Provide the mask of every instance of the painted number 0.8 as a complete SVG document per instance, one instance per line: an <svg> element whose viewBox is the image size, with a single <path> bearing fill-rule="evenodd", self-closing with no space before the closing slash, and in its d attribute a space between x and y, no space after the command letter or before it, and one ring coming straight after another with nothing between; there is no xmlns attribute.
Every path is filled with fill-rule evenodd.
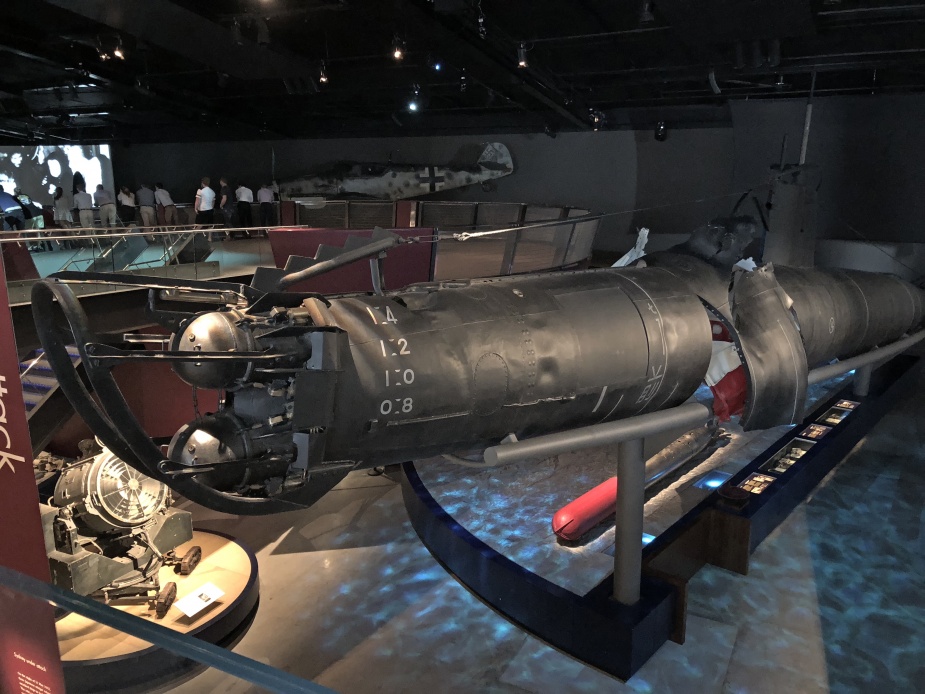
<svg viewBox="0 0 925 694"><path fill-rule="evenodd" d="M401 412L406 414L412 412L413 408L413 398L405 398L403 399L398 399L394 402L400 403ZM380 405L380 413L383 415L389 415L393 410L393 400L384 400Z"/></svg>

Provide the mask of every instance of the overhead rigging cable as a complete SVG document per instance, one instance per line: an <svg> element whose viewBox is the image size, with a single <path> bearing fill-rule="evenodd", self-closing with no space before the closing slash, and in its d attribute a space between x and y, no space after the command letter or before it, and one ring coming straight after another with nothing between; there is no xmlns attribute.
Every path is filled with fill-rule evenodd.
<svg viewBox="0 0 925 694"><path fill-rule="evenodd" d="M513 232L598 220L622 215L668 208L682 205L695 204L737 196L745 196L755 190L767 187L770 184L762 184L743 191L738 191L712 196L707 196L691 200L640 207L619 211L600 213L565 219L543 221L524 225L483 231L437 233L425 236L407 238L406 241L419 242L434 242L453 239L460 241L465 241L470 239ZM439 228L435 227L435 231L439 232Z"/></svg>

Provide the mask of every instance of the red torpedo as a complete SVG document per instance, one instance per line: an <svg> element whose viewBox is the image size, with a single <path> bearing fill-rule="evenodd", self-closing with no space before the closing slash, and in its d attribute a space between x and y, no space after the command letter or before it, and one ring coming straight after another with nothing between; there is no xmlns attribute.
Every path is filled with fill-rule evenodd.
<svg viewBox="0 0 925 694"><path fill-rule="evenodd" d="M617 477L612 477L566 505L554 514L552 521L552 529L557 536L568 541L577 541L587 532L609 516L614 514L618 483Z"/></svg>

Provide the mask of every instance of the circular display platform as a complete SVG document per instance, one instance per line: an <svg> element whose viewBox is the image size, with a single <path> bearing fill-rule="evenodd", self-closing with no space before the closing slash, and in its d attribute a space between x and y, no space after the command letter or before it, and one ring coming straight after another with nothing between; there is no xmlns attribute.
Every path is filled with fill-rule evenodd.
<svg viewBox="0 0 925 694"><path fill-rule="evenodd" d="M174 604L162 619L156 619L153 604L140 598L114 600L111 607L212 643L222 644L236 640L249 625L259 599L259 586L256 557L232 538L210 531L195 530L191 541L178 547L176 552L179 557L195 544L202 548L202 560L190 575L182 576L172 567L162 567L160 571L161 587L172 581L177 584L177 602L210 583L225 594L191 618L187 617ZM59 645L68 692L112 692L143 684L163 684L197 667L198 663L137 638L74 613L70 613L56 622Z"/></svg>

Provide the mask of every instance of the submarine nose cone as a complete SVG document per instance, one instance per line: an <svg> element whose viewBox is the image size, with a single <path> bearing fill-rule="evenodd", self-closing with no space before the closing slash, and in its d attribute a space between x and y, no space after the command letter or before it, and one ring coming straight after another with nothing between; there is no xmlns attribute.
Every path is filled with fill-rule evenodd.
<svg viewBox="0 0 925 694"><path fill-rule="evenodd" d="M254 340L252 334L240 326L241 315L234 311L204 313L191 321L173 341L174 349L182 353L197 352L239 352L254 351ZM225 389L233 387L238 380L245 377L250 366L250 362L210 359L206 357L202 361L188 362L176 362L173 367L176 374L185 382L197 388L212 389Z"/></svg>

